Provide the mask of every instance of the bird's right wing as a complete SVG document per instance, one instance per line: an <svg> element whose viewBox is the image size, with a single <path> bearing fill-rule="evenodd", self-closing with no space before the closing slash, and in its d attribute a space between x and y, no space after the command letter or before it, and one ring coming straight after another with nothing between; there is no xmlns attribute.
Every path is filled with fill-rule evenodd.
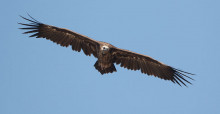
<svg viewBox="0 0 220 114"><path fill-rule="evenodd" d="M28 27L23 28L19 28L21 29L28 30L27 32L24 32L24 34L33 33L30 37L43 38L45 38L52 41L65 47L72 46L72 49L79 52L81 51L81 48L85 54L90 56L92 53L97 59L97 54L96 49L98 45L99 47L99 42L88 37L72 31L67 29L57 27L41 23L42 22L39 22L30 16L32 18L30 19L20 16L24 19L32 23L29 24L17 23Z"/></svg>

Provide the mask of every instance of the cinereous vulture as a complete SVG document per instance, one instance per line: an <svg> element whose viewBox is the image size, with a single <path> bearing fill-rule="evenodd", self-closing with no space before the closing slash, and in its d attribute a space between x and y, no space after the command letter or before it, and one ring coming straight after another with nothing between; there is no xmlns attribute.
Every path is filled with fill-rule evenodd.
<svg viewBox="0 0 220 114"><path fill-rule="evenodd" d="M17 23L26 26L25 28L19 28L22 29L27 30L24 34L32 33L31 37L41 38L45 38L54 42L64 47L72 46L72 50L80 52L82 49L85 54L85 55L89 56L93 55L94 57L98 59L94 65L94 66L101 74L117 72L115 67L114 64L120 64L120 66L128 69L135 70L140 70L142 74L143 73L148 75L152 75L159 78L166 80L169 80L180 85L182 84L186 86L188 86L184 83L186 82L190 84L192 83L185 78L187 78L192 80L194 80L190 77L186 75L195 75L172 67L162 63L148 56L140 54L130 51L118 48L108 43L100 41L97 41L88 37L67 29L57 27L41 23L29 15L30 19L20 16L25 20L26 20L30 22L29 24L19 23Z"/></svg>

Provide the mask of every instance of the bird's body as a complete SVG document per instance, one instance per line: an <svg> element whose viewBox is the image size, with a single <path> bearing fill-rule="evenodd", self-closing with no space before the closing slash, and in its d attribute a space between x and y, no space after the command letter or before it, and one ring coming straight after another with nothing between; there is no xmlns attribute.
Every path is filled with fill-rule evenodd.
<svg viewBox="0 0 220 114"><path fill-rule="evenodd" d="M97 57L98 59L95 64L95 66L94 64L95 68L102 74L111 72L109 73L111 73L115 71L116 73L116 69L113 63L114 63L114 56L112 56L112 50L114 47L114 46L108 43L102 42L100 42L100 44L99 48L97 52L98 52L98 57Z"/></svg>
<svg viewBox="0 0 220 114"><path fill-rule="evenodd" d="M72 50L80 52L82 49L85 54L89 56L94 55L97 59L96 64L95 62L94 67L102 74L116 72L116 69L114 64L120 64L120 66L128 69L135 70L140 70L142 73L155 76L161 78L161 79L170 80L175 83L181 85L180 83L184 84L186 86L185 82L184 81L190 84L192 84L188 81L184 77L194 80L192 78L186 75L187 74L193 75L193 74L176 69L160 62L148 56L140 54L126 50L118 48L110 44L105 42L97 41L88 37L72 31L66 29L44 24L39 22L30 16L33 20L25 18L21 16L24 19L31 22L30 24L26 24L20 23L18 23L22 25L29 26L26 28L22 28L20 29L30 30L26 32L24 32L24 34L31 33L35 33L29 37L44 38L45 38L65 47L72 46Z"/></svg>

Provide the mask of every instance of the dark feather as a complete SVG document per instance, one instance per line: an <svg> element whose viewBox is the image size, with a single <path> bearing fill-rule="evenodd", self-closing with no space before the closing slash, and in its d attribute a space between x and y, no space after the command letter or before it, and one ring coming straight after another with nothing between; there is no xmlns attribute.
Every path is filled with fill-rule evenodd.
<svg viewBox="0 0 220 114"><path fill-rule="evenodd" d="M34 37L39 35L39 33L36 33L34 34L28 37Z"/></svg>
<svg viewBox="0 0 220 114"><path fill-rule="evenodd" d="M32 26L36 27L36 25L27 24L19 23L17 24L19 24L27 26Z"/></svg>
<svg viewBox="0 0 220 114"><path fill-rule="evenodd" d="M27 28L18 28L21 29L39 29L36 27L29 27Z"/></svg>
<svg viewBox="0 0 220 114"><path fill-rule="evenodd" d="M33 34L29 36L32 37L41 38L39 37L45 38L54 42L62 46L67 47L70 45L71 45L73 50L80 52L81 49L83 49L86 55L91 55L91 53L94 55L97 55L96 52L97 54L96 50L90 51L92 49L96 49L97 46L99 46L99 42L90 38L75 32L71 31L67 29L60 28L53 26L47 25L40 22L35 19L28 14L31 19L26 18L22 16L19 16L22 18L32 23L29 24L19 23L18 24L28 27L20 28L21 29L28 30L23 34L28 34L33 33ZM94 56L96 57L98 56Z"/></svg>
<svg viewBox="0 0 220 114"><path fill-rule="evenodd" d="M22 33L24 34L36 32L38 32L38 30L31 30L33 31L29 31Z"/></svg>
<svg viewBox="0 0 220 114"><path fill-rule="evenodd" d="M126 50L115 48L113 54L115 56L114 61L118 64L122 64L119 66L124 67L130 69L135 70L137 66L139 67L138 70L141 70L142 73L155 76L156 77L166 80L170 80L174 83L176 83L179 85L183 84L183 85L187 86L185 83L193 84L191 82L186 79L187 78L193 80L192 78L186 75L186 74L193 75L193 74L168 66L148 56L143 55ZM124 57L128 57L127 58L125 62ZM132 64L134 63L138 64L136 65Z"/></svg>

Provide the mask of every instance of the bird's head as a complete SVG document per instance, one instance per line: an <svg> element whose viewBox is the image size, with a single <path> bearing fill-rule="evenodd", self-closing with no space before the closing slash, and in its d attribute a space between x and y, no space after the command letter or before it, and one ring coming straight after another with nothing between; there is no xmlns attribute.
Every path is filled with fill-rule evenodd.
<svg viewBox="0 0 220 114"><path fill-rule="evenodd" d="M105 54L109 51L109 47L104 45L104 46L101 47L101 50L103 54Z"/></svg>

